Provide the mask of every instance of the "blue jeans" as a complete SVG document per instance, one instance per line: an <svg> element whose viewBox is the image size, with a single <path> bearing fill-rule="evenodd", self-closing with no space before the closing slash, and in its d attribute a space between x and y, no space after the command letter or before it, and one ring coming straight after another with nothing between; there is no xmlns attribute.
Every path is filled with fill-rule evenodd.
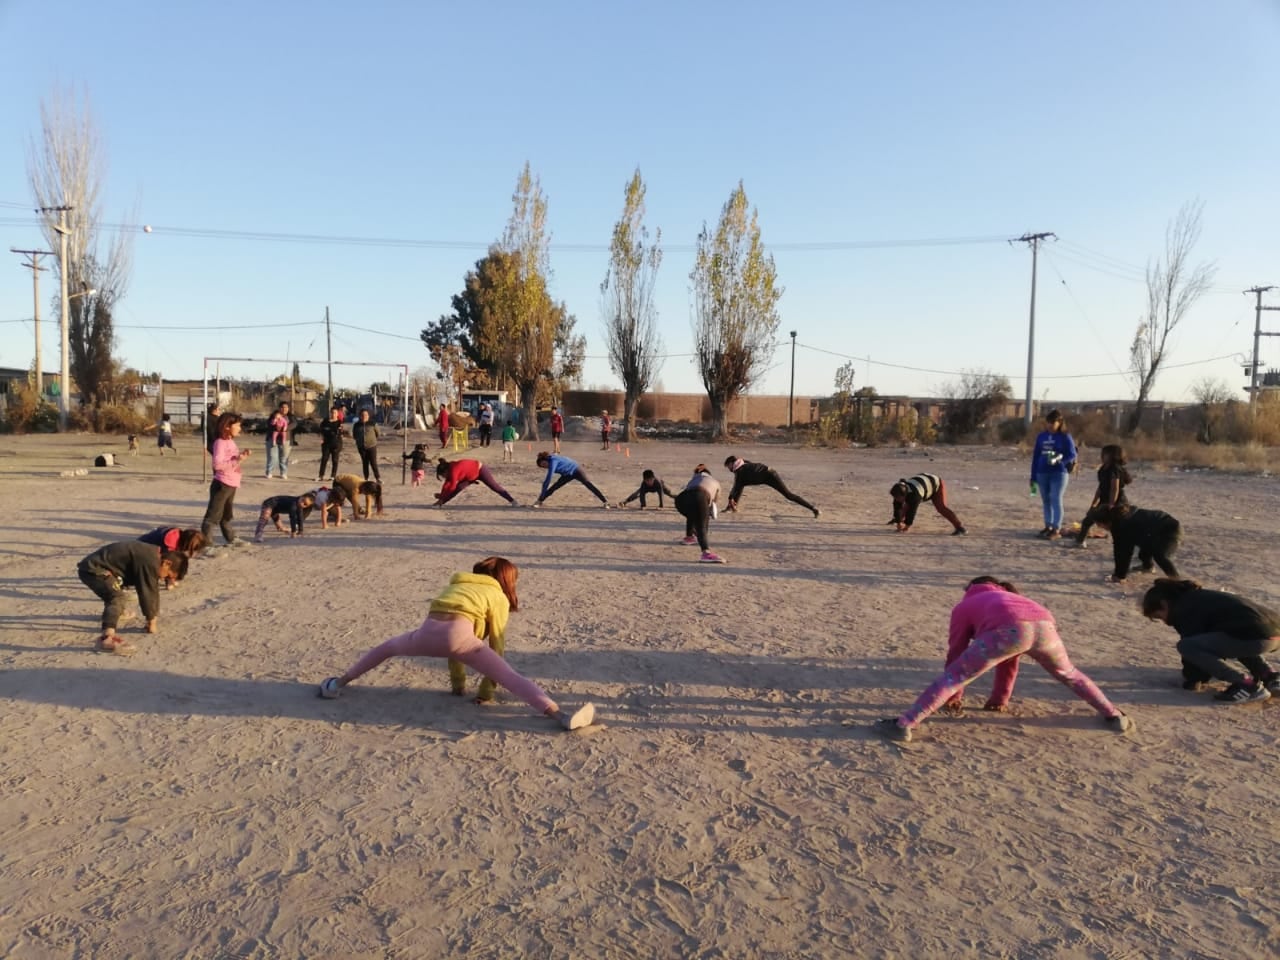
<svg viewBox="0 0 1280 960"><path fill-rule="evenodd" d="M265 476L270 477L274 470L278 468L281 477L287 476L289 460L289 444L268 443L266 449L266 459Z"/></svg>
<svg viewBox="0 0 1280 960"><path fill-rule="evenodd" d="M1043 513L1045 526L1055 529L1062 529L1064 514L1064 498L1070 477L1065 471L1053 471L1045 473L1038 473L1035 479L1042 501Z"/></svg>

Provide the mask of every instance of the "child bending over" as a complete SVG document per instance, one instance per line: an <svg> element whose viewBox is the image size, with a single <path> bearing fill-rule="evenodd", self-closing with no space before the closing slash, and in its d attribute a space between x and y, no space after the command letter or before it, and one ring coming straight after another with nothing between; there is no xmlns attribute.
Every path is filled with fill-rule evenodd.
<svg viewBox="0 0 1280 960"><path fill-rule="evenodd" d="M520 610L516 590L519 569L509 559L493 556L477 562L470 573L455 573L442 593L431 602L427 617L417 629L396 636L365 653L344 675L328 678L319 686L319 696L330 699L338 697L345 686L393 656L449 658L452 693L459 696L465 694L465 664L482 673L486 679L480 687L477 703L491 700L495 681L568 730L578 729L594 722L594 706L589 703L571 713L564 712L538 685L517 673L504 661L505 634L510 612Z"/></svg>
<svg viewBox="0 0 1280 960"><path fill-rule="evenodd" d="M1083 545L1088 536L1090 527L1096 523L1096 516L1107 514L1113 508L1130 506L1124 490L1134 480L1127 468L1127 459L1122 447L1117 444L1107 444L1100 449L1101 464L1097 471L1097 487L1093 499L1076 536L1078 544Z"/></svg>
<svg viewBox="0 0 1280 960"><path fill-rule="evenodd" d="M641 510L645 509L649 495L656 494L659 509L664 506L663 496L674 498L676 496L650 468L642 471L642 480L637 490L617 505L621 508L639 498Z"/></svg>
<svg viewBox="0 0 1280 960"><path fill-rule="evenodd" d="M264 529L270 520L279 532L286 532L281 520L281 515L287 515L289 519L289 534L291 538L303 536L303 525L306 514L316 503L315 493L308 492L298 496L290 496L282 495L270 497L263 501L254 537L255 542L262 542Z"/></svg>
<svg viewBox="0 0 1280 960"><path fill-rule="evenodd" d="M1179 520L1162 511L1121 505L1105 511L1094 511L1093 524L1110 531L1113 544L1114 567L1113 574L1107 578L1108 582L1121 583L1127 579L1134 550L1138 551L1142 572L1151 572L1157 564L1168 577L1178 577L1178 572L1172 558L1182 540L1182 529Z"/></svg>
<svg viewBox="0 0 1280 960"><path fill-rule="evenodd" d="M890 488L893 502L893 523L897 532L906 532L913 525L919 505L923 502L931 502L937 512L953 525L953 535L964 535L966 531L956 514L947 505L945 483L938 475L921 474L899 480Z"/></svg>
<svg viewBox="0 0 1280 960"><path fill-rule="evenodd" d="M125 609L125 589L131 586L135 590L148 633L156 634L159 609L159 583L185 578L188 567L187 555L135 540L108 544L82 559L76 567L80 580L104 602L100 632L96 640L97 651L127 656L137 651L134 644L117 636L116 631Z"/></svg>

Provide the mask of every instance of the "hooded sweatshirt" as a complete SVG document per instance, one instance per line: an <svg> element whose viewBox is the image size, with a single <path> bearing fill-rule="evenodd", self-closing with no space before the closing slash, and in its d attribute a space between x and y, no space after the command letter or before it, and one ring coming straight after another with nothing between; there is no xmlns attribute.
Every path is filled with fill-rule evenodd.
<svg viewBox="0 0 1280 960"><path fill-rule="evenodd" d="M453 575L444 591L430 603L429 613L461 614L472 622L476 637L489 640L496 649L502 649L505 642L505 631L509 618L510 604L498 581L491 576L466 572L460 572Z"/></svg>
<svg viewBox="0 0 1280 960"><path fill-rule="evenodd" d="M949 633L949 648L963 647L973 637L998 629L1010 627L1025 622L1054 622L1053 616L1046 608L1024 596L1008 592L996 584L980 583L969 587L961 601L952 609Z"/></svg>

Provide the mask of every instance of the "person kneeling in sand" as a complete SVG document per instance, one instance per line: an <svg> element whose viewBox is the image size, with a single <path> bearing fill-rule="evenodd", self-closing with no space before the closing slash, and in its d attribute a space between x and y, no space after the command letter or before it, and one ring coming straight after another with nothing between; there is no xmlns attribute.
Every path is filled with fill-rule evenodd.
<svg viewBox="0 0 1280 960"><path fill-rule="evenodd" d="M100 634L95 641L97 651L127 656L137 651L134 644L117 636L116 631L125 611L125 588L134 587L148 633L156 633L158 628L159 588L162 582L184 579L188 568L188 557L181 553L136 540L108 544L80 560L77 569L80 580L104 602Z"/></svg>
<svg viewBox="0 0 1280 960"><path fill-rule="evenodd" d="M594 723L595 706L589 702L573 713L565 713L540 686L517 673L503 659L506 627L510 612L519 610L517 593L518 567L506 558L492 556L475 563L471 573L455 573L444 591L430 603L428 616L418 628L392 638L367 652L341 676L331 677L321 683L317 695L327 699L337 698L345 686L393 656L449 658L452 692L458 696L465 694L465 664L484 675L476 703L486 702L492 698L494 682L502 686L569 731Z"/></svg>

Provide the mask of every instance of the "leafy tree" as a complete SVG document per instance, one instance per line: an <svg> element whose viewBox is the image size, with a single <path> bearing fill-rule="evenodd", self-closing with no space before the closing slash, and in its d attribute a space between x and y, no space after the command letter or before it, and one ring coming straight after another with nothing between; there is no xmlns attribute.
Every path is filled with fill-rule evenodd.
<svg viewBox="0 0 1280 960"><path fill-rule="evenodd" d="M949 400L943 414L942 431L947 440L952 442L974 434L986 424L991 415L1005 406L1012 394L1011 384L1006 377L982 370L963 370L960 380L945 387L942 392Z"/></svg>
<svg viewBox="0 0 1280 960"><path fill-rule="evenodd" d="M105 255L99 253L103 225L100 198L106 166L103 150L86 97L80 100L72 93L56 92L52 99L41 103L41 142L31 142L28 153L28 174L37 208L66 206L67 242L66 281L71 298L67 320L71 372L85 404L97 408L110 399L114 344L113 318L116 305L126 294L132 259L132 233L118 232L106 245ZM59 250L59 211L45 211L42 226L48 249Z"/></svg>
<svg viewBox="0 0 1280 960"><path fill-rule="evenodd" d="M1148 265L1146 272L1148 302L1146 311L1136 331L1130 350L1130 368L1138 389L1136 401L1127 423L1126 433L1131 435L1137 428L1155 382L1165 360L1169 337L1211 285L1217 268L1211 261L1192 266L1190 259L1201 232L1202 202L1185 204L1167 228L1164 258Z"/></svg>
<svg viewBox="0 0 1280 960"><path fill-rule="evenodd" d="M1233 391L1223 380L1206 377L1193 384L1191 390L1193 396L1199 405L1199 419L1198 438L1202 443L1211 444L1220 434L1227 415L1228 408L1235 398Z"/></svg>
<svg viewBox="0 0 1280 960"><path fill-rule="evenodd" d="M476 340L482 317L481 291L489 280L491 254L477 261L474 269L467 273L463 291L451 297L452 313L442 315L434 322L420 332L420 338L434 359L438 361L437 355L442 348L451 345L459 348L463 362L475 370L487 368L488 363Z"/></svg>
<svg viewBox="0 0 1280 960"><path fill-rule="evenodd" d="M657 309L654 300L654 286L663 255L660 248L661 230L656 231L652 245L648 241L648 231L643 223L646 188L638 168L625 188L623 216L615 225L612 238L610 266L601 285L601 307L606 331L610 368L622 380L624 391L623 439L630 441L634 437L636 405L655 378L660 367L661 342L657 329Z"/></svg>
<svg viewBox="0 0 1280 960"><path fill-rule="evenodd" d="M756 210L750 209L741 181L723 208L717 229L713 235L705 224L698 237L695 264L690 276L693 285L694 305L693 328L696 360L711 406L714 439L728 436L727 416L730 403L753 385L766 369L776 347L775 336L781 320L776 305L784 290L777 283L775 263L762 246Z"/></svg>

